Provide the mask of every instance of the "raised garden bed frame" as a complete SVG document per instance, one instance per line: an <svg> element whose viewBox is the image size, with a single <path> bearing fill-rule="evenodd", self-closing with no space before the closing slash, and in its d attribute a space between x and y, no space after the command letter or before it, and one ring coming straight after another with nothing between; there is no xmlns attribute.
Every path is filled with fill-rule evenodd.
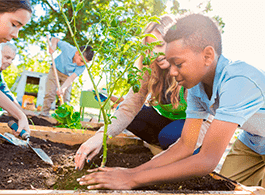
<svg viewBox="0 0 265 195"><path fill-rule="evenodd" d="M40 126L36 126L30 125L31 132L31 136L43 139L46 139L55 142L62 143L70 145L81 144L94 135L97 131L85 130L79 130L81 129L74 130L63 128L48 127ZM128 190L124 191L104 190L83 191L67 190L0 190L0 195L21 194L21 195L44 194L50 194L48 195L57 194L62 194L66 195L70 194L81 195L93 195L98 194L102 195L111 194L121 194L136 195L143 194L147 195L152 194L171 195L171 193L159 193L155 191L148 191ZM265 195L265 189L261 187L257 187L255 186L251 187L247 187L243 185L239 184L235 184L235 191L201 191L189 193L184 193L187 195L197 195L201 194L218 195ZM143 141L138 138L139 137L131 136L122 133L114 138L108 140L108 143L121 146L129 144L143 144ZM0 133L11 132L10 128L7 125L7 123L0 123ZM91 127L97 127L102 126L102 124L92 123L87 123ZM183 195L183 193L177 194L173 193L176 195ZM218 179L224 179L222 178L215 178Z"/></svg>

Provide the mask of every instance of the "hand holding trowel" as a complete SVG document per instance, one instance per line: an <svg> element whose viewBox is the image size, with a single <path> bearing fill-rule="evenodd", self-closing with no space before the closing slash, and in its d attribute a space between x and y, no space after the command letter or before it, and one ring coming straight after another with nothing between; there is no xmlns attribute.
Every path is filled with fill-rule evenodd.
<svg viewBox="0 0 265 195"><path fill-rule="evenodd" d="M57 72L54 60L52 53L51 52L52 65L55 78L57 87L60 92L60 86ZM47 47L48 53L50 53L49 51L51 46L50 44L49 37L49 36L46 32L47 42ZM60 104L62 105L64 102L63 103L63 99L62 95L59 95Z"/></svg>
<svg viewBox="0 0 265 195"><path fill-rule="evenodd" d="M49 156L41 149L39 148L33 148L29 142L29 140L30 136L28 132L27 133L24 129L20 132L19 136L23 139L27 140L26 143L26 145L44 161L49 164L53 165L53 163ZM9 121L8 124L9 127L14 130L17 131L18 127L17 123L14 121ZM17 141L14 137L13 140L12 137L7 137L9 138L9 142L14 144L18 146L22 145L21 142L19 143L18 144L19 140L18 138ZM11 139L13 141L11 142L10 142Z"/></svg>

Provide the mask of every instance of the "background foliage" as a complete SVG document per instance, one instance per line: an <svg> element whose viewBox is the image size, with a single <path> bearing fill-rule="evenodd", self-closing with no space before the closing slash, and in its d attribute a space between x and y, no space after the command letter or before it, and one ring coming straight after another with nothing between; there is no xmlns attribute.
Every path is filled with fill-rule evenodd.
<svg viewBox="0 0 265 195"><path fill-rule="evenodd" d="M48 32L53 35L62 39L63 40L73 44L70 32L66 25L63 17L60 11L56 0L30 0L34 9L31 21L20 31L19 38L15 40L19 50L19 57L21 64L15 69L13 65L4 72L4 77L10 88L15 81L15 78L24 70L31 70L45 73L49 71L50 65L50 58L46 52L46 40L45 33ZM100 40L104 37L98 37L98 35L91 39L87 36L93 37L90 31L92 26L98 24L100 20L99 13L103 12L106 10L112 11L114 7L120 6L124 7L126 14L132 17L137 15L148 16L159 16L166 13L165 11L166 7L166 0L85 0L84 3L83 8L76 13L72 11L77 9L71 5L71 0L64 0L64 13L70 18L72 18L73 14L77 14L75 20L70 22L74 23L78 31L77 41L80 46L85 44L89 41L92 46L100 44ZM76 105L78 103L83 82L82 75L73 84L71 100L71 104ZM181 14L190 10L181 9L178 0L173 0L173 6L171 9L172 14ZM42 51L34 56L30 56L29 46L33 44L37 45ZM211 11L211 6L210 1L198 5L204 13ZM221 17L215 16L221 27L225 27ZM27 91L30 92L35 92L39 89L31 85ZM95 66L93 68L94 75L100 74L99 67ZM119 86L123 86L126 85L126 81L120 81ZM123 22L122 17L119 17L119 22ZM117 96L122 90L117 90Z"/></svg>

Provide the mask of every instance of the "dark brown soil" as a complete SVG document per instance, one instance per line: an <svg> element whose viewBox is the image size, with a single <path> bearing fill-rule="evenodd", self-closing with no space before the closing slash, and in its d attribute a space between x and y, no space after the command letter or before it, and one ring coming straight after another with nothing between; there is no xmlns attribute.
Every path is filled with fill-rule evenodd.
<svg viewBox="0 0 265 195"><path fill-rule="evenodd" d="M15 189L19 190L30 189L47 189L70 190L76 189L85 190L87 186L80 186L76 180L78 178L88 173L85 171L90 168L94 168L100 166L102 158L102 151L88 164L87 163L82 171L75 170L74 165L74 156L76 151L79 147L79 145L71 146L31 137L31 143L34 148L40 148L44 150L52 160L54 164L54 166L49 165L42 161L37 155L27 148L21 148L0 140L0 189ZM155 190L161 192L179 193L193 191L221 191L234 190L234 186L229 182L221 180L216 180L208 175L206 176L175 183L169 183L149 186L137 189L138 190ZM120 147L112 145L108 147L108 154L106 166L111 167L125 167L130 168L138 166L150 160L153 156L149 149L143 146L135 145L131 145ZM45 119L34 116L29 121L29 123L35 125L52 127L56 125L51 123ZM0 116L0 122L7 122L11 120L18 121L10 116Z"/></svg>
<svg viewBox="0 0 265 195"><path fill-rule="evenodd" d="M31 116L33 117L29 117L28 120L29 124L32 125L45 126L49 127L53 127L57 125L57 123L52 123L48 121L43 118L39 118L38 116ZM13 120L17 122L17 119L13 118L15 117L3 115L1 116L0 117L0 122L4 122L6 123L10 121L11 120Z"/></svg>
<svg viewBox="0 0 265 195"><path fill-rule="evenodd" d="M55 143L32 137L31 140L31 144L36 148L41 148L50 156L54 163L53 167L46 164L39 158L31 150L18 147L5 142L0 143L0 189L15 189L19 190L26 189L48 189L69 190L78 189L83 190L87 188L84 186L80 186L76 181L76 179L86 174L87 169L99 166L101 162L101 153L96 156L90 163L86 165L84 169L80 171L74 169L74 155L79 146L70 146L63 144ZM203 177L176 183L157 185L145 187L137 190L155 190L161 192L184 192L198 190L202 190L206 191L217 190L221 191L234 189L230 182L216 180L209 176ZM109 146L108 155L108 160L106 166L112 167L116 166L125 167L135 167L151 159L153 155L145 146L132 145L121 147Z"/></svg>

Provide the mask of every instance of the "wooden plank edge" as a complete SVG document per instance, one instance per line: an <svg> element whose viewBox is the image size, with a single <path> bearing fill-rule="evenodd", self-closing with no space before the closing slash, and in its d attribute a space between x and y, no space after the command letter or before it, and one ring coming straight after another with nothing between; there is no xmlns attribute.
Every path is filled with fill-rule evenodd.
<svg viewBox="0 0 265 195"><path fill-rule="evenodd" d="M138 194L151 195L157 194L166 195L184 195L184 193L160 193L156 191L152 191L124 190L118 191L110 190L110 192L104 192L96 190L88 191L84 191L64 190L0 190L0 194L3 195L30 195L34 194L49 195L56 195L60 194L67 195L96 195L94 194L107 195L114 194L114 195L118 194L127 195L140 195ZM189 193L185 193L185 195L199 195L203 194L214 195L251 195L253 194L247 191L209 191L203 192L205 191L199 191L198 193L194 192Z"/></svg>
<svg viewBox="0 0 265 195"><path fill-rule="evenodd" d="M74 130L65 128L58 128L52 127L36 126L30 125L31 132L31 136L36 137L42 139L49 140L53 142L59 143L63 143L68 145L72 145L81 144L83 143L90 138L95 135L96 131L77 129ZM117 136L113 138L109 139L107 143L119 146L128 145L132 144L143 145L143 142L140 138L122 133ZM8 127L7 123L0 123L0 133L5 134L3 133L7 132L11 133L13 131Z"/></svg>
<svg viewBox="0 0 265 195"><path fill-rule="evenodd" d="M59 143L63 143L69 145L81 144L91 137L96 133L96 131L84 130L74 130L62 128L48 127L38 126L34 126L30 125L31 133L32 136L42 139L44 139ZM144 145L143 141L137 137L135 136L129 136L125 134L121 134L109 140L108 139L108 144L111 144L121 146L125 145L132 144ZM264 188L260 187L252 186L254 187L248 187L241 184L234 184L236 188L235 192L245 191L243 192L248 192L248 194L256 195L265 194L265 192ZM9 132L12 130L8 127L7 123L0 123L0 133ZM221 178L217 173L213 177L217 179L228 179L223 176ZM0 189L0 195L2 191ZM31 194L31 189L30 192Z"/></svg>
<svg viewBox="0 0 265 195"><path fill-rule="evenodd" d="M231 183L235 187L235 191L244 191L248 192L253 195L265 195L265 189L263 187L259 186L253 186L249 187L232 180L222 175L215 172L213 172L208 175L212 176L215 179L224 180Z"/></svg>

